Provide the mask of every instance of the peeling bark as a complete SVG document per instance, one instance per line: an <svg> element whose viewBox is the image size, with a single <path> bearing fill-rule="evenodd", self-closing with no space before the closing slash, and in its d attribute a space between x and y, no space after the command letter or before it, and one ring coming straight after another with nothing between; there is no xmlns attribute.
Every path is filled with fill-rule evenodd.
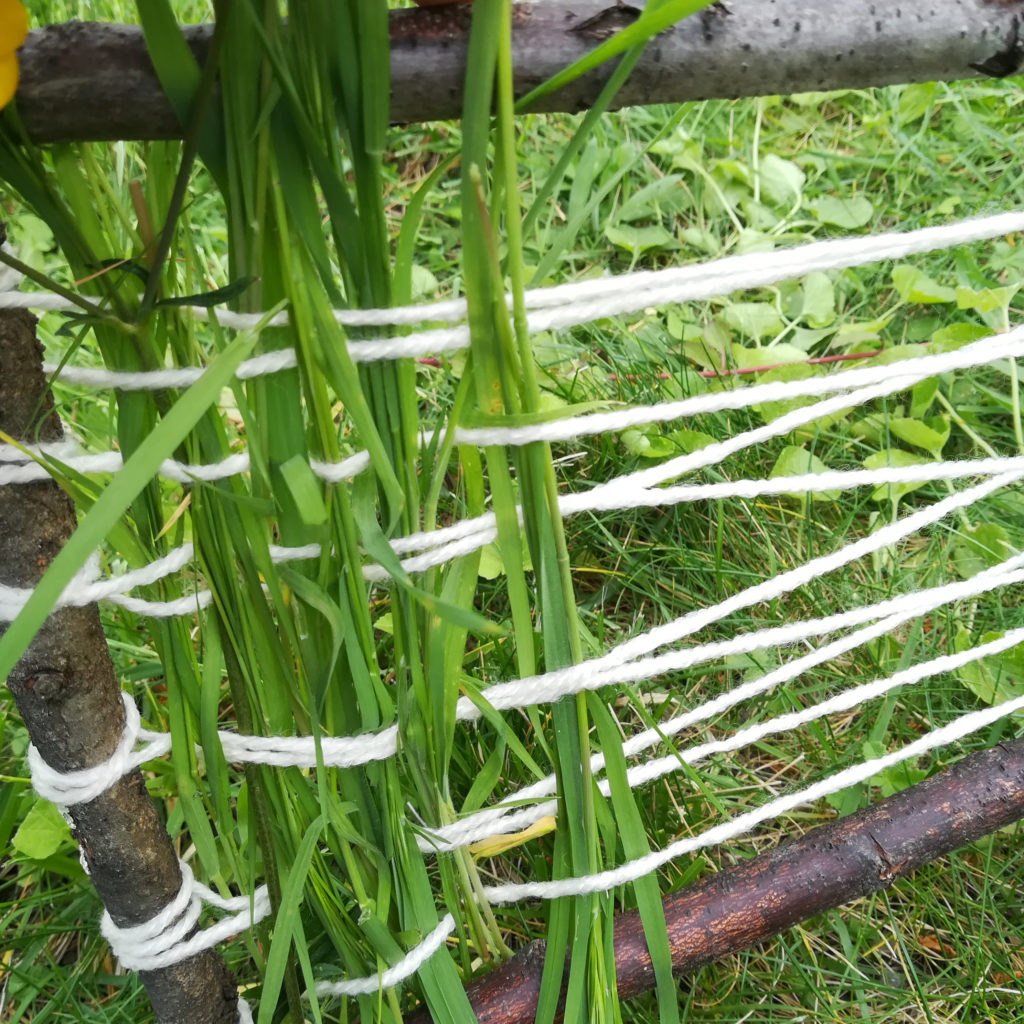
<svg viewBox="0 0 1024 1024"><path fill-rule="evenodd" d="M689 974L706 964L770 938L798 922L887 887L924 864L1024 817L1024 738L964 758L944 772L857 813L811 830L800 838L709 877L664 899L664 907L674 974ZM544 942L536 940L503 965L473 981L466 989L479 1024L529 1024L534 1018L544 959ZM615 967L620 997L630 997L654 988L654 977L638 913L620 914L614 926ZM426 1024L431 1019L424 1013L406 1017L406 1024Z"/></svg>
<svg viewBox="0 0 1024 1024"><path fill-rule="evenodd" d="M619 106L875 86L1017 73L1024 62L1024 0L899 0L727 0L726 7L706 11L671 27L653 40L615 102ZM16 106L30 137L37 142L172 138L180 135L180 127L163 95L147 57L140 29L123 26L69 22L32 31L20 52L21 74ZM398 124L460 117L471 9L465 4L391 11L391 119ZM513 50L516 95L522 95L638 17L638 7L612 0L539 0L514 7ZM610 72L608 64L540 102L536 110L577 111L590 107ZM203 61L212 28L191 26L183 31L194 53Z"/></svg>
<svg viewBox="0 0 1024 1024"><path fill-rule="evenodd" d="M61 772L97 765L112 754L122 732L124 709L96 606L57 610L47 620L7 680L32 742L48 763ZM117 925L128 926L142 923L169 903L181 886L177 855L137 769L93 801L70 808L75 835L85 855L94 887ZM77 526L72 502L55 483L0 486L0 582L15 587L33 587ZM35 336L35 319L23 311L0 311L0 429L15 438L33 441L59 441L63 432L42 372L42 350ZM237 1019L237 989L219 954L208 951L172 967L140 974L159 1021L168 1024L233 1024Z"/></svg>

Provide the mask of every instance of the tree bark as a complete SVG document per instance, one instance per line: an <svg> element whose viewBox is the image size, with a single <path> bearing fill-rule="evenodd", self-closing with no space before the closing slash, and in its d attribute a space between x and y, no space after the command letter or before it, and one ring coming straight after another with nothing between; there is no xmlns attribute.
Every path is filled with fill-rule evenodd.
<svg viewBox="0 0 1024 1024"><path fill-rule="evenodd" d="M675 974L687 974L712 961L761 942L800 921L885 888L922 865L1024 817L1024 737L966 757L942 773L862 811L814 829L794 841L711 876L665 899L664 907ZM471 983L466 989L479 1024L529 1024L534 1018L544 959L544 942L538 940L527 946L511 960ZM654 988L654 977L638 913L621 914L614 926L615 965L619 994L624 998ZM406 1024L427 1024L427 1014L406 1017Z"/></svg>
<svg viewBox="0 0 1024 1024"><path fill-rule="evenodd" d="M60 609L47 619L7 681L33 744L52 767L64 772L96 765L110 756L121 737L124 709L96 606ZM137 769L95 800L69 808L74 832L84 854L93 884L115 923L124 927L143 923L170 902L180 887L179 860ZM0 487L0 582L15 587L33 587L77 526L72 502L54 482ZM23 311L1 311L0 316L0 431L27 441L59 441L63 432L42 372L42 350L35 336L35 319ZM206 952L169 968L140 973L158 1020L167 1024L234 1024L237 1018L238 991L219 954Z"/></svg>
<svg viewBox="0 0 1024 1024"><path fill-rule="evenodd" d="M1024 0L899 0L726 0L726 4L689 18L654 38L615 102L617 106L775 94L1012 74L1021 68L1024 54L1021 38ZM124 26L69 22L32 31L20 52L21 76L16 106L30 137L37 142L174 138L181 132L149 63L140 30ZM396 124L456 118L460 115L471 9L465 4L391 11L391 118ZM521 96L637 18L638 8L615 0L539 0L514 7L513 44L516 94ZM534 110L577 111L591 106L612 67L606 65L542 100ZM183 30L200 62L204 57L212 29L194 25Z"/></svg>

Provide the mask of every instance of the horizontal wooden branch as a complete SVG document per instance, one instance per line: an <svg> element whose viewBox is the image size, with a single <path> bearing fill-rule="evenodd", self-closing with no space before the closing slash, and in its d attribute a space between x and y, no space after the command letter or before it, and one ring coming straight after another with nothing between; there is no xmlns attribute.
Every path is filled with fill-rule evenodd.
<svg viewBox="0 0 1024 1024"><path fill-rule="evenodd" d="M653 40L616 101L621 106L848 88L1015 73L1024 57L1021 41L1024 0L899 0L730 0L680 23ZM37 142L173 138L181 133L148 61L140 30L124 26L71 22L32 31L20 53L22 76L17 95L17 107L30 136ZM397 124L459 117L471 8L459 5L391 11L391 116ZM639 16L636 7L613 0L538 0L515 6L513 41L517 93L524 94ZM542 100L536 110L577 111L591 106L611 68L607 65ZM194 53L202 61L210 36L210 26L193 26L184 31Z"/></svg>
<svg viewBox="0 0 1024 1024"><path fill-rule="evenodd" d="M772 937L800 921L885 888L922 865L1024 817L1024 737L966 757L942 773L862 811L814 829L794 841L711 876L665 899L664 907L674 971L685 975L708 963ZM479 1024L527 1024L534 1019L544 957L544 942L537 940L501 966L472 982L467 991ZM654 977L638 913L621 914L614 927L615 967L620 997L633 996L654 987ZM430 1018L423 1014L407 1017L407 1024L425 1024Z"/></svg>

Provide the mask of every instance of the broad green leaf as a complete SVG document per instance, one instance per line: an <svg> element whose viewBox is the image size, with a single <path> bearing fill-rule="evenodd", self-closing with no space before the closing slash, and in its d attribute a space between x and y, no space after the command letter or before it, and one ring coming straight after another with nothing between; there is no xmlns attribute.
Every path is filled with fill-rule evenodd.
<svg viewBox="0 0 1024 1024"><path fill-rule="evenodd" d="M70 829L55 806L48 801L40 798L33 805L12 838L11 845L21 854L34 860L44 860L54 854L64 845L71 842Z"/></svg>
<svg viewBox="0 0 1024 1024"><path fill-rule="evenodd" d="M957 678L985 704L994 705L1024 695L1024 647L1020 645L996 655L988 656L967 664L957 670ZM959 652L974 646L966 629L961 628L956 634L955 649ZM990 631L983 634L977 642L979 646L1003 637L1002 632ZM1024 712L1017 711L1014 717L1020 717Z"/></svg>
<svg viewBox="0 0 1024 1024"><path fill-rule="evenodd" d="M762 366L777 366L781 364L800 364L806 360L806 353L800 349L788 343L778 343L768 347L746 348L739 345L733 345L733 358L738 367L746 369Z"/></svg>
<svg viewBox="0 0 1024 1024"><path fill-rule="evenodd" d="M651 447L651 442L644 432L636 428L633 428L622 431L620 435L621 442L629 453L635 455L646 455Z"/></svg>
<svg viewBox="0 0 1024 1024"><path fill-rule="evenodd" d="M685 357L705 369L718 371L729 366L731 359L731 333L729 327L721 317L715 317L704 328L702 337L684 340L682 350Z"/></svg>
<svg viewBox="0 0 1024 1024"><path fill-rule="evenodd" d="M869 785L880 787L882 798L887 798L902 790L923 780L928 777L928 771L914 767L909 760L896 765L892 765L870 778ZM865 760L872 760L880 758L888 752L884 744L874 740L866 740L861 744L862 754Z"/></svg>
<svg viewBox="0 0 1024 1024"><path fill-rule="evenodd" d="M702 432L684 428L673 432L669 435L671 440L686 453L696 451L716 442L714 437Z"/></svg>
<svg viewBox="0 0 1024 1024"><path fill-rule="evenodd" d="M809 204L811 210L820 222L850 229L864 226L874 217L874 208L870 201L863 197L858 197L846 200L832 197L826 197Z"/></svg>
<svg viewBox="0 0 1024 1024"><path fill-rule="evenodd" d="M659 225L637 226L630 224L606 225L604 232L609 241L637 255L649 249L673 249L678 247L676 240L666 229Z"/></svg>
<svg viewBox="0 0 1024 1024"><path fill-rule="evenodd" d="M958 309L971 309L983 313L1006 310L1015 296L1022 286L1022 282L1007 286L987 288L978 290L963 286L958 286L954 292Z"/></svg>
<svg viewBox="0 0 1024 1024"><path fill-rule="evenodd" d="M956 290L938 283L916 267L908 264L902 264L893 268L891 275L894 288L904 301L916 303L943 303L955 301Z"/></svg>
<svg viewBox="0 0 1024 1024"><path fill-rule="evenodd" d="M829 469L819 457L801 447L790 445L783 448L768 477L773 478L809 474L819 474ZM809 496L812 501L820 501L837 500L842 493L838 490L828 491L786 492L786 496L802 503Z"/></svg>
<svg viewBox="0 0 1024 1024"><path fill-rule="evenodd" d="M1007 531L1000 525L993 523L985 523L964 528L953 550L953 561L959 575L966 579L985 569L992 567L1006 560L1012 551Z"/></svg>
<svg viewBox="0 0 1024 1024"><path fill-rule="evenodd" d="M484 546L481 550L480 562L477 570L480 577L490 581L506 574L505 564L501 553L496 543L491 543ZM522 558L522 568L527 571L532 571L533 567L528 550L524 546L520 546L520 551Z"/></svg>
<svg viewBox="0 0 1024 1024"><path fill-rule="evenodd" d="M901 440L936 454L940 453L948 439L950 431L950 422L942 417L930 417L927 422L910 418L889 418L888 425L890 433Z"/></svg>
<svg viewBox="0 0 1024 1024"><path fill-rule="evenodd" d="M981 325L965 323L955 323L942 328L934 332L928 346L929 353L936 354L952 351L992 334L991 330Z"/></svg>
<svg viewBox="0 0 1024 1024"><path fill-rule="evenodd" d="M936 83L932 82L906 85L900 92L897 108L897 122L903 124L921 118L931 107L935 99L937 88Z"/></svg>
<svg viewBox="0 0 1024 1024"><path fill-rule="evenodd" d="M678 211L689 199L687 191L680 186L682 175L676 174L659 178L628 196L615 213L615 220L620 223L641 220L658 221L661 211Z"/></svg>
<svg viewBox="0 0 1024 1024"><path fill-rule="evenodd" d="M721 316L735 330L744 335L758 340L777 336L783 329L784 323L774 304L755 302L729 302L724 306Z"/></svg>
<svg viewBox="0 0 1024 1024"><path fill-rule="evenodd" d="M816 271L807 275L803 284L803 303L801 315L811 328L826 328L834 322L836 315L835 294L832 282L827 273Z"/></svg>
<svg viewBox="0 0 1024 1024"><path fill-rule="evenodd" d="M938 377L931 377L914 386L911 391L910 416L915 419L919 419L923 417L931 405L938 390L939 382Z"/></svg>
<svg viewBox="0 0 1024 1024"><path fill-rule="evenodd" d="M760 181L762 191L769 200L780 205L793 205L799 200L807 176L795 162L783 158L771 152L762 158L759 169Z"/></svg>

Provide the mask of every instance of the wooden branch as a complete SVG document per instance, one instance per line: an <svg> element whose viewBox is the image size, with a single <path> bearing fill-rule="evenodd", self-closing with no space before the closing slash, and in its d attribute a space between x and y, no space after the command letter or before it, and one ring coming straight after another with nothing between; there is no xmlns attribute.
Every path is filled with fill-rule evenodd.
<svg viewBox="0 0 1024 1024"><path fill-rule="evenodd" d="M62 772L98 764L112 753L121 735L124 710L96 606L62 609L49 617L7 680L32 742L49 764ZM95 800L70 808L75 835L84 853L93 884L115 923L126 927L142 923L168 904L178 891L180 880L177 856L137 769ZM0 486L0 583L18 587L33 587L76 527L73 503L55 482ZM41 368L42 350L35 336L35 319L23 311L0 311L0 429L16 438L32 441L58 441L63 433ZM219 954L210 951L168 968L140 973L158 1019L165 1024L233 1024L237 1019L237 989Z"/></svg>
<svg viewBox="0 0 1024 1024"><path fill-rule="evenodd" d="M1021 39L1024 0L899 0L726 0L725 6L707 10L662 33L651 44L616 101L618 106L797 92L1010 74L1020 69L1024 55ZM158 85L138 28L71 22L32 31L20 52L22 74L16 106L30 136L37 142L173 138L181 131ZM391 12L391 116L397 124L459 117L471 8L459 4ZM513 41L517 93L526 93L638 16L637 7L611 0L538 0L515 6ZM536 110L577 111L590 106L610 71L607 65L543 100ZM184 31L194 53L202 61L210 35L210 26L193 26Z"/></svg>
<svg viewBox="0 0 1024 1024"><path fill-rule="evenodd" d="M814 829L794 841L718 873L665 899L664 907L675 974L687 974L708 963L769 938L800 921L885 888L922 865L1024 817L1024 737L966 757L942 773L862 811ZM469 984L467 991L479 1024L529 1024L534 1018L544 958L544 941L535 941L503 965ZM624 998L654 988L654 977L638 913L621 914L614 927L615 967L620 997ZM424 1024L431 1019L424 1012L406 1018L407 1024Z"/></svg>

